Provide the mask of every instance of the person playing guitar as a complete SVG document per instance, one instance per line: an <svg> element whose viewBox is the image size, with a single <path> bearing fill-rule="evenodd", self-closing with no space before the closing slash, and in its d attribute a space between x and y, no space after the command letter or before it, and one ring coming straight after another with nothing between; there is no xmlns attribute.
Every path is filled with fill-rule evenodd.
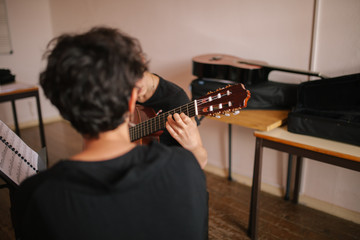
<svg viewBox="0 0 360 240"><path fill-rule="evenodd" d="M183 89L174 83L166 80L159 76L148 71L146 71L142 79L137 82L136 86L138 87L137 110L142 111L147 111L150 116L148 117L152 117L162 112L166 112L170 110L183 105L191 101ZM181 144L176 140L171 135L167 129L164 129L160 136L158 140L162 143L169 146L180 146ZM145 109L141 108L141 110L139 105L145 107Z"/></svg>

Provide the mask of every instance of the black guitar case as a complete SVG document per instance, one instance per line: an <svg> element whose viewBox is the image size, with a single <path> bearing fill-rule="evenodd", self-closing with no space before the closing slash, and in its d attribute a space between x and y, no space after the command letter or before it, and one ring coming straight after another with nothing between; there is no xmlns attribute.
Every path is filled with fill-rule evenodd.
<svg viewBox="0 0 360 240"><path fill-rule="evenodd" d="M298 92L296 106L289 114L288 123L288 131L338 141L360 146L360 73L356 74L348 75L332 78L312 81L301 83L298 88Z"/></svg>

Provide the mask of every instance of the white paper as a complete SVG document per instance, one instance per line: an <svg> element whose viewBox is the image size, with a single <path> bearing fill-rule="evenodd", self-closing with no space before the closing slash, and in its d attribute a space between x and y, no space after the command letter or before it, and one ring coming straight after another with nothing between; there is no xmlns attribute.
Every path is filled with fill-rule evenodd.
<svg viewBox="0 0 360 240"><path fill-rule="evenodd" d="M0 137L1 135L0 144L0 170L14 182L18 185L25 179L31 175L35 174L38 169L38 154L34 151L28 146L5 124L0 120Z"/></svg>

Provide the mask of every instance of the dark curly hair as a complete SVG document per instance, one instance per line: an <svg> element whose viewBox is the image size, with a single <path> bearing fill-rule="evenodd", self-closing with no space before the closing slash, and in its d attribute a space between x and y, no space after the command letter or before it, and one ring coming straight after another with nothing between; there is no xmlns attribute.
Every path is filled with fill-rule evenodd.
<svg viewBox="0 0 360 240"><path fill-rule="evenodd" d="M147 69L147 63L144 62L142 50L138 40L116 29L101 27L96 27L83 34L64 34L50 41L45 57L47 61L46 69L40 74L40 83L46 96L58 109L63 117L71 122L74 128L86 137L98 137L99 133L114 129L124 122L128 108L128 102L135 84Z"/></svg>

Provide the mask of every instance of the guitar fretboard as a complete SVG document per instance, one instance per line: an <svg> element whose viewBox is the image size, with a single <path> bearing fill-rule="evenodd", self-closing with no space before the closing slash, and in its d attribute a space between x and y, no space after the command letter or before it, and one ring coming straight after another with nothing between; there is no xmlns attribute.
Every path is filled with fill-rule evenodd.
<svg viewBox="0 0 360 240"><path fill-rule="evenodd" d="M189 103L176 108L164 113L158 114L156 117L149 119L129 128L131 141L135 141L139 139L152 134L161 130L165 128L167 119L168 116L177 113L179 114L183 112L184 113L188 116L193 118L196 114L195 107L195 101L193 101Z"/></svg>

